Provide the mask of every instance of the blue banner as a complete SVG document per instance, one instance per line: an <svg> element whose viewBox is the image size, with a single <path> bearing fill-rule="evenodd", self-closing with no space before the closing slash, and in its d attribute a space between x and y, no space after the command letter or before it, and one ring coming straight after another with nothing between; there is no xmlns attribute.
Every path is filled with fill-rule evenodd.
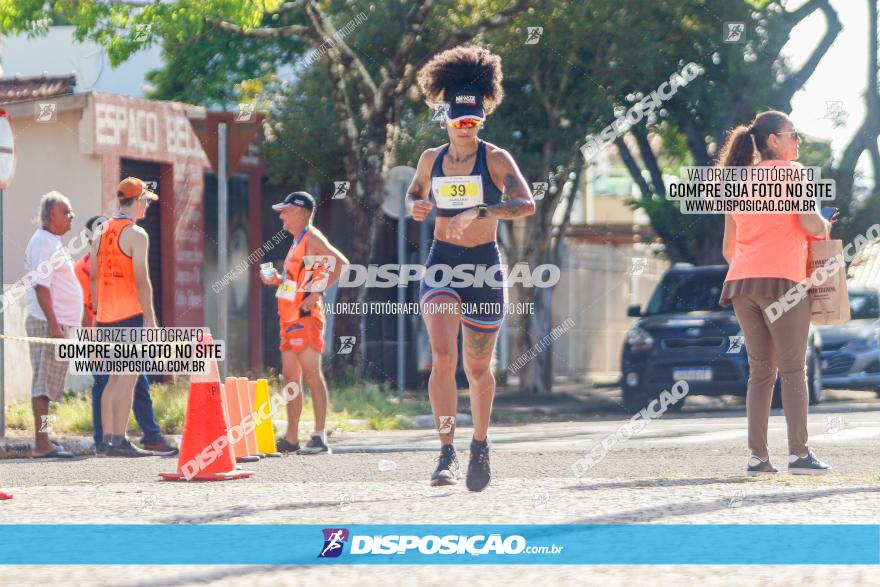
<svg viewBox="0 0 880 587"><path fill-rule="evenodd" d="M261 565L332 564L737 564L880 564L880 525L377 525L176 525L0 525L0 564L257 564Z"/></svg>

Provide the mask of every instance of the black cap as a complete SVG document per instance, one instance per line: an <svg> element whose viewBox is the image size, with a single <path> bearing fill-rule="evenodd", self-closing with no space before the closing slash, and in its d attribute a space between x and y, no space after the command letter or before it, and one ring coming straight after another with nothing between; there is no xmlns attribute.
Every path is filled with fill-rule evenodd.
<svg viewBox="0 0 880 587"><path fill-rule="evenodd" d="M486 116L484 111L481 92L474 85L467 83L461 83L448 89L445 93L445 97L449 105L447 116L447 120L454 121L469 118L484 120Z"/></svg>
<svg viewBox="0 0 880 587"><path fill-rule="evenodd" d="M314 198L309 193L302 191L298 191L287 195L282 202L272 206L272 210L280 211L291 206L298 206L310 210L314 210L316 204Z"/></svg>

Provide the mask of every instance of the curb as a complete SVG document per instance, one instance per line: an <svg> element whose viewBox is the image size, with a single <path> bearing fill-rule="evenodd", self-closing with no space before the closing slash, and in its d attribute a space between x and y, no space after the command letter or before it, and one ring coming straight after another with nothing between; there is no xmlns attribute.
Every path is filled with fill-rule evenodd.
<svg viewBox="0 0 880 587"><path fill-rule="evenodd" d="M16 440L6 439L0 440L0 459L31 458L31 452L33 445L33 440L29 439L20 439ZM66 450L77 456L89 456L94 455L92 438L82 437L65 437L58 441Z"/></svg>
<svg viewBox="0 0 880 587"><path fill-rule="evenodd" d="M31 458L31 452L33 445L33 439L27 438L0 438L0 459L12 459ZM91 437L62 437L56 441L70 452L77 456L94 456L93 441ZM402 419L407 424L409 429L435 429L433 414L424 414ZM456 426L470 426L474 423L471 414L456 414ZM276 433L283 434L287 424L285 420L273 420ZM367 420L363 419L348 419L347 424L357 426L366 426ZM165 437L175 441L178 447L182 438L178 435L167 435Z"/></svg>
<svg viewBox="0 0 880 587"><path fill-rule="evenodd" d="M435 428L434 416L430 414L425 415L419 415L413 416L410 420L411 427L414 429L431 429ZM473 420L471 415L458 413L460 414L456 414L455 421L456 426L469 426L473 424Z"/></svg>

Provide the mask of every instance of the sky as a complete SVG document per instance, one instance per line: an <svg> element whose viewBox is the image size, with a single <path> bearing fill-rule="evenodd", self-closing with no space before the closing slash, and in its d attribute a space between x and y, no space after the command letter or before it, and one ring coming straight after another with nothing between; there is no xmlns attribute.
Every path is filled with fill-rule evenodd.
<svg viewBox="0 0 880 587"><path fill-rule="evenodd" d="M831 4L837 13L843 28L807 83L794 97L791 116L797 128L812 137L831 139L834 153L840 153L862 122L865 113L864 104L868 55L868 15L867 0L832 0ZM824 16L818 11L793 30L791 38L782 51L796 68L806 61L826 30ZM828 115L829 108L843 110L846 114L846 125L838 129L834 128ZM789 4L787 10L794 10L804 2Z"/></svg>

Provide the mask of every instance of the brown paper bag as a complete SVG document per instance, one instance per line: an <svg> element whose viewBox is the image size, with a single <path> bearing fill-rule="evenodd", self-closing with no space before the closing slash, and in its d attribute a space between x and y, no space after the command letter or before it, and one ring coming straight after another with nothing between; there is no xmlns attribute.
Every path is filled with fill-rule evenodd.
<svg viewBox="0 0 880 587"><path fill-rule="evenodd" d="M808 278L812 280L809 292L811 311L811 324L816 325L829 325L842 323L851 320L850 307L846 279L846 270L843 258L843 246L841 240L821 240L809 242L808 269ZM825 283L818 283L826 275Z"/></svg>

